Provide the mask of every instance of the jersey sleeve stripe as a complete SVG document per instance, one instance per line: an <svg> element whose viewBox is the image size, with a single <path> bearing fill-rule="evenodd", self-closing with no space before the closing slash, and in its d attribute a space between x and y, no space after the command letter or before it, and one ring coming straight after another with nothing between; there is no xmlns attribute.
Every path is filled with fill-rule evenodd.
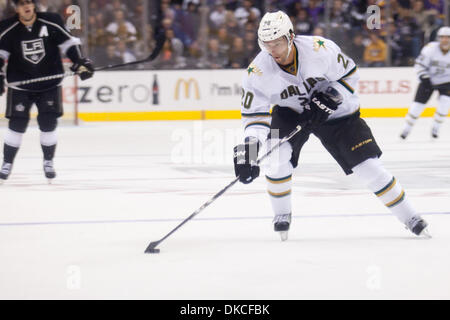
<svg viewBox="0 0 450 320"><path fill-rule="evenodd" d="M357 66L356 66L345 75L340 79L344 79L350 76L355 72L356 72L357 68Z"/></svg>
<svg viewBox="0 0 450 320"><path fill-rule="evenodd" d="M270 113L266 112L263 112L259 113L241 113L241 116L244 117L270 117L271 115Z"/></svg>
<svg viewBox="0 0 450 320"><path fill-rule="evenodd" d="M3 36L4 36L16 26L20 23L18 22L15 23L10 27L4 31L4 32L0 34L0 40L1 40Z"/></svg>
<svg viewBox="0 0 450 320"><path fill-rule="evenodd" d="M257 125L266 127L270 129L270 124L266 122L262 122L256 121L257 122L252 122L246 125L245 128L246 129L252 126L256 126Z"/></svg>
<svg viewBox="0 0 450 320"><path fill-rule="evenodd" d="M8 59L10 55L10 53L8 51L4 50L0 50L0 59L7 60L8 60Z"/></svg>
<svg viewBox="0 0 450 320"><path fill-rule="evenodd" d="M346 82L341 78L341 79L336 82L340 83L343 86L350 92L353 94L354 93L354 89Z"/></svg>

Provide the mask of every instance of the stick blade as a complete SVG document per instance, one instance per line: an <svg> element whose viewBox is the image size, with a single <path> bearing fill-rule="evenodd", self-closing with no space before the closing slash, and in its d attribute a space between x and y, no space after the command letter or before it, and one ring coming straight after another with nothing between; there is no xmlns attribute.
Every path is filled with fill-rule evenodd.
<svg viewBox="0 0 450 320"><path fill-rule="evenodd" d="M160 251L161 250L155 247L159 244L159 241L154 241L156 242L151 242L148 246L145 251L145 253L159 253Z"/></svg>

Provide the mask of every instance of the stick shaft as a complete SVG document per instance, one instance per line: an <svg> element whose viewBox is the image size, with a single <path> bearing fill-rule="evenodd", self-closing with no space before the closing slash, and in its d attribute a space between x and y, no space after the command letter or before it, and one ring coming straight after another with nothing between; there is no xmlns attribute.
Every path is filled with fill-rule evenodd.
<svg viewBox="0 0 450 320"><path fill-rule="evenodd" d="M140 60L112 65L110 65L94 68L94 71L99 71L106 70L123 67L152 61L156 58L161 50L165 40L164 33L157 38L155 48L151 54L147 58ZM66 72L62 74L55 75L36 78L27 80L13 82L5 84L8 87L16 87L30 84L40 82L58 79L75 75L78 73L70 71L71 72Z"/></svg>
<svg viewBox="0 0 450 320"><path fill-rule="evenodd" d="M239 181L239 177L237 177L205 203L193 213L184 220L161 239L150 243L145 251L146 252L150 252L150 249L153 249L162 242L175 232L182 226L197 215L226 192L230 188ZM262 156L257 160L257 164L259 164L271 154L274 150L278 149L281 145L289 140L301 130L301 126L297 126L289 135L281 139L278 143Z"/></svg>

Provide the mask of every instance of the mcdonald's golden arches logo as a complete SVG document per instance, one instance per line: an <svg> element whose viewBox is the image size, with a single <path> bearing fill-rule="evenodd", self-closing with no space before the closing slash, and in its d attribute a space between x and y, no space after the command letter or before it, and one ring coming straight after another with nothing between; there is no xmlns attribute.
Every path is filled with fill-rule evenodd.
<svg viewBox="0 0 450 320"><path fill-rule="evenodd" d="M194 89L194 96L196 100L200 100L200 95L198 81L193 78L189 78L188 80L182 79L184 78L179 78L177 81L175 89L175 99L178 100L180 99L180 91L182 86L184 89L184 96L186 99L190 98L191 85Z"/></svg>

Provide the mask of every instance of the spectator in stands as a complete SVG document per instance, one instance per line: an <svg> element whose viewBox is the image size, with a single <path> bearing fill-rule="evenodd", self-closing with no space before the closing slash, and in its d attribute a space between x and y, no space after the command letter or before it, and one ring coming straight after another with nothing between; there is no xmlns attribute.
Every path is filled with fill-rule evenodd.
<svg viewBox="0 0 450 320"><path fill-rule="evenodd" d="M129 48L127 47L127 43L123 40L119 40L117 44L117 54L121 59L123 63L127 63L131 62L136 61L136 58Z"/></svg>
<svg viewBox="0 0 450 320"><path fill-rule="evenodd" d="M123 59L117 55L116 47L113 45L109 45L106 47L105 54L101 59L99 62L105 65L113 64L118 64L123 63Z"/></svg>
<svg viewBox="0 0 450 320"><path fill-rule="evenodd" d="M387 52L387 48L386 44L379 36L376 31L371 31L369 35L370 39L370 43L365 49L363 59L365 66L370 67L382 67L386 65Z"/></svg>
<svg viewBox="0 0 450 320"><path fill-rule="evenodd" d="M357 33L352 39L352 43L348 51L348 54L350 54L355 63L360 66L363 66L363 59L365 48L363 35L361 33Z"/></svg>
<svg viewBox="0 0 450 320"><path fill-rule="evenodd" d="M230 34L240 34L241 32L241 30L237 20L233 12L231 11L227 11L226 13L226 17L225 24L227 29Z"/></svg>
<svg viewBox="0 0 450 320"><path fill-rule="evenodd" d="M302 8L297 13L294 24L295 32L298 35L309 35L312 33L313 29L313 25L310 19L306 10Z"/></svg>
<svg viewBox="0 0 450 320"><path fill-rule="evenodd" d="M196 6L193 2L188 2L187 6L187 10L180 13L180 23L182 27L183 32L185 36L185 40L183 42L184 46L189 46L192 42L196 40L198 35L198 31L200 27L200 23L201 19Z"/></svg>
<svg viewBox="0 0 450 320"><path fill-rule="evenodd" d="M124 12L126 21L128 18L128 8L125 3L122 2L124 1L116 0L112 0L112 2L111 3L107 3L104 7L99 6L99 5L98 1L89 1L89 5L94 2L97 6L99 8L95 11L104 9L108 23L113 22L115 19L116 12L117 10L121 10Z"/></svg>
<svg viewBox="0 0 450 320"><path fill-rule="evenodd" d="M221 53L227 55L233 43L233 38L228 32L226 28L227 27L222 27L218 29L217 33L217 37L219 41L219 49Z"/></svg>
<svg viewBox="0 0 450 320"><path fill-rule="evenodd" d="M121 9L115 10L115 17L114 21L107 26L106 31L115 36L119 40L123 40L127 42L131 42L136 41L137 37L137 31L134 25L130 21L125 20L125 12Z"/></svg>
<svg viewBox="0 0 450 320"><path fill-rule="evenodd" d="M251 21L255 21L259 19L261 15L261 13L259 9L253 6L253 1L249 0L243 0L242 5L237 8L234 13L235 16L238 22L239 26L243 27L245 23L249 20Z"/></svg>
<svg viewBox="0 0 450 320"><path fill-rule="evenodd" d="M227 54L223 53L220 51L219 40L216 38L210 38L208 44L208 49L206 53L207 60L207 66L212 69L219 69L224 68L227 66L228 62L228 58Z"/></svg>
<svg viewBox="0 0 450 320"><path fill-rule="evenodd" d="M167 41L171 41L172 53L173 57L172 58L175 64L174 67L181 68L185 67L185 60L183 56L184 50L184 46L181 40L177 38L176 37L174 33L173 29L167 29L165 32L166 37Z"/></svg>
<svg viewBox="0 0 450 320"><path fill-rule="evenodd" d="M316 27L313 29L313 33L311 33L315 36L318 36L325 37L324 30L322 27Z"/></svg>
<svg viewBox="0 0 450 320"><path fill-rule="evenodd" d="M246 32L244 36L244 45L246 53L247 59L251 62L256 56L259 53L260 49L257 40L256 33L254 32Z"/></svg>
<svg viewBox="0 0 450 320"><path fill-rule="evenodd" d="M315 25L320 21L322 20L323 13L324 9L323 4L318 0L311 0L308 2L308 6L306 9L311 20L314 25Z"/></svg>
<svg viewBox="0 0 450 320"><path fill-rule="evenodd" d="M172 69L175 63L174 59L174 55L172 45L170 40L166 39L160 54L157 59L156 59L154 64L156 68L161 69Z"/></svg>
<svg viewBox="0 0 450 320"><path fill-rule="evenodd" d="M212 30L214 32L219 28L225 25L226 19L227 9L226 11L225 6L222 0L217 0L216 4L209 17L209 23Z"/></svg>
<svg viewBox="0 0 450 320"><path fill-rule="evenodd" d="M244 45L244 41L243 38L236 36L233 41L233 44L229 52L229 66L232 68L244 68L248 66L249 64L248 54L245 49Z"/></svg>
<svg viewBox="0 0 450 320"><path fill-rule="evenodd" d="M445 0L425 0L424 2L424 6L426 10L432 9L436 10L440 15L444 14L444 12Z"/></svg>

